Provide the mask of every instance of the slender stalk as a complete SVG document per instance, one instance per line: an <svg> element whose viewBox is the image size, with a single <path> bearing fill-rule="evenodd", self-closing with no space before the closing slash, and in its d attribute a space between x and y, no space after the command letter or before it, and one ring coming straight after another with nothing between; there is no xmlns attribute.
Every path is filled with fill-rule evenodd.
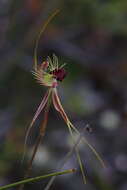
<svg viewBox="0 0 127 190"><path fill-rule="evenodd" d="M34 56L34 67L36 71L37 69L37 50L39 41L41 36L45 30L48 25L52 20L60 11L58 8L57 10L55 10L43 25L43 26L40 32L39 33L35 43Z"/></svg>
<svg viewBox="0 0 127 190"><path fill-rule="evenodd" d="M0 187L0 190L5 190L5 189L14 187L20 185L32 182L38 181L49 177L61 175L72 173L76 171L75 169L68 169L70 170L65 170L60 172L56 172L45 175L32 178L25 179L14 183L10 184Z"/></svg>
<svg viewBox="0 0 127 190"><path fill-rule="evenodd" d="M84 136L83 140L86 145L90 148L96 157L100 162L103 168L106 168L106 166L104 162L97 151L95 149L91 144L90 145ZM80 132L75 128L77 127L73 127L75 126L70 122L70 125L73 130L79 135L80 135Z"/></svg>
<svg viewBox="0 0 127 190"><path fill-rule="evenodd" d="M67 164L67 162L71 157L73 153L74 153L76 148L80 143L81 139L82 140L84 133L84 128L81 134L80 132L80 134L75 143L71 149L65 156L62 161L57 168L57 172L58 171L62 170L65 164L66 162ZM45 190L49 190L49 189L53 183L56 178L56 176L52 176L48 183L44 189Z"/></svg>
<svg viewBox="0 0 127 190"><path fill-rule="evenodd" d="M79 165L81 171L84 184L86 184L86 178L83 167L82 160L81 160L78 148L76 147L75 149L77 158ZM72 138L73 143L75 144L75 142L72 130L70 124L71 123L67 123L68 128L71 136ZM79 135L80 135L80 134L79 133Z"/></svg>
<svg viewBox="0 0 127 190"><path fill-rule="evenodd" d="M41 142L43 137L44 137L47 124L48 118L49 109L49 105L47 103L44 114L44 118L40 127L40 132L34 147L33 151L32 156L28 164L28 167L26 177L28 177L30 172L32 168L33 161L37 152L37 150Z"/></svg>
<svg viewBox="0 0 127 190"><path fill-rule="evenodd" d="M31 158L28 163L28 166L26 172L24 176L24 179L28 178L30 174L32 167L33 162L37 152L39 146L41 142L43 137L44 137L47 124L48 120L49 109L50 103L50 97L46 105L44 112L44 118L40 127L40 130L39 135L35 144L34 149L33 147L33 152ZM19 190L22 190L24 186L24 184L22 184L19 188Z"/></svg>

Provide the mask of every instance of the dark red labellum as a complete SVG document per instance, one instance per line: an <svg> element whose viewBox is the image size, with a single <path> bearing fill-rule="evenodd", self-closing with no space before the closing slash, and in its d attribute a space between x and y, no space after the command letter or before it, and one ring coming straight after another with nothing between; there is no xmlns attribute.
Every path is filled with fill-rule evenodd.
<svg viewBox="0 0 127 190"><path fill-rule="evenodd" d="M66 77L67 73L63 68L59 69L56 69L51 72L49 72L55 76L53 77L57 79L55 80L61 81Z"/></svg>

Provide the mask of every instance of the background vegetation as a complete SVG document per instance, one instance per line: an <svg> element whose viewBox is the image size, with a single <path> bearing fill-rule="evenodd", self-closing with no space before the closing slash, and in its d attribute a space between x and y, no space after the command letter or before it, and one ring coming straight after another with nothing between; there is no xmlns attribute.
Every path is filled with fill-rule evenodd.
<svg viewBox="0 0 127 190"><path fill-rule="evenodd" d="M68 75L59 88L59 93L65 108L76 126L81 129L89 122L93 131L91 135L86 131L85 136L102 156L106 163L107 167L105 170L101 168L96 159L86 146L81 145L80 147L86 170L87 180L87 184L84 188L80 172L59 177L53 185L53 189L71 189L75 190L79 189L100 190L127 190L127 182L126 178L127 174L127 96L127 22L127 0L102 0L46 0L24 0L20 1L8 0L0 0L0 63L0 128L0 185L6 184L21 179L23 175L26 163L21 164L21 160L23 152L23 147L26 130L41 99L44 94L45 89L37 84L30 72L33 66L33 51L36 37L42 25L53 11L60 7L61 12L48 27L41 39L38 54L40 63L48 55L54 53L59 57L60 63L68 62L66 67ZM62 159L71 146L70 137L68 133L67 128L54 109L52 108L45 138L42 145L39 149L33 167L32 176L42 175L55 170L58 162ZM37 122L30 138L26 158L28 159L38 131L38 127L42 118L42 114ZM32 189L36 188L41 189L48 181L31 184L25 186L26 189L30 188ZM75 157L72 157L64 169L69 168L78 167Z"/></svg>

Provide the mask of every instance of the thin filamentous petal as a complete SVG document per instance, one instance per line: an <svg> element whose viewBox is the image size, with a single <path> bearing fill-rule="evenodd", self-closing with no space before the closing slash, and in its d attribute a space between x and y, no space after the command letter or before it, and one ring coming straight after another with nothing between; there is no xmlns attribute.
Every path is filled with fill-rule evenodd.
<svg viewBox="0 0 127 190"><path fill-rule="evenodd" d="M83 142L89 147L96 157L99 162L101 163L102 167L106 168L105 164L98 152L97 152L93 146L89 143L85 137L83 137ZM71 128L79 135L80 133L74 125L69 121L70 123Z"/></svg>
<svg viewBox="0 0 127 190"><path fill-rule="evenodd" d="M49 67L50 65L51 70L54 70L54 66L52 61L50 57L48 56L47 60L49 63Z"/></svg>
<svg viewBox="0 0 127 190"><path fill-rule="evenodd" d="M57 91L55 88L54 93L52 97L54 106L57 111L60 112L61 115L65 121L68 126L69 130L71 134L71 136L73 135L72 132L72 128L79 136L80 134L80 133L73 124L72 124L67 116L67 115L64 110L61 103L57 93ZM83 137L83 140L86 145L87 143L87 145L91 150L99 161L104 168L106 167L104 162L99 154L91 144L87 141L85 137ZM82 173L83 171L82 165L79 159L77 160L79 160L79 164L81 164L81 166L80 166ZM84 174L83 177L85 180Z"/></svg>
<svg viewBox="0 0 127 190"><path fill-rule="evenodd" d="M42 101L37 110L34 116L30 125L31 126L32 126L39 115L45 106L49 98L51 92L50 91L49 89L43 98Z"/></svg>
<svg viewBox="0 0 127 190"><path fill-rule="evenodd" d="M72 130L69 119L66 114L63 108L57 93L57 89L54 89L52 93L52 98L55 109L60 113L62 117L65 121L67 125L71 136L74 144L75 144L75 141ZM76 154L79 165L82 175L84 183L86 184L86 179L83 167L82 161L80 155L79 151L76 147L75 151L76 149Z"/></svg>
<svg viewBox="0 0 127 190"><path fill-rule="evenodd" d="M28 137L34 123L39 115L46 105L48 101L49 97L51 93L51 89L50 91L49 89L43 98L42 101L37 110L33 118L31 123L30 124L30 125L27 130L25 138L24 147L24 153L22 161L23 159L24 161L25 149L27 142Z"/></svg>
<svg viewBox="0 0 127 190"><path fill-rule="evenodd" d="M58 58L54 53L53 56L53 64L54 64L56 69L58 69Z"/></svg>
<svg viewBox="0 0 127 190"><path fill-rule="evenodd" d="M80 143L83 137L84 133L85 130L83 130L78 137L73 146L70 150L65 156L62 160L58 167L57 166L57 171L58 171L62 170L65 165L69 160L73 154L76 150L77 147ZM56 176L55 176L51 177L51 178L48 183L44 189L45 190L49 190L51 186L56 178Z"/></svg>
<svg viewBox="0 0 127 190"><path fill-rule="evenodd" d="M32 73L35 77L37 81L38 82L40 82L38 83L44 86L51 87L53 82L54 82L54 80L53 75L46 72L42 70L41 66L37 71L33 71Z"/></svg>
<svg viewBox="0 0 127 190"><path fill-rule="evenodd" d="M57 89L55 87L52 93L52 98L55 109L59 112L60 112L60 113L65 121L66 122L68 122L68 118L62 106L57 93Z"/></svg>

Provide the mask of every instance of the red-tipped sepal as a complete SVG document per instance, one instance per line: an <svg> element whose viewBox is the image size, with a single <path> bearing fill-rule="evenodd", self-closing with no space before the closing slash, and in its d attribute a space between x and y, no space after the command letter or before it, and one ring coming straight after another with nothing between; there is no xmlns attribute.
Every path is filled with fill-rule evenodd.
<svg viewBox="0 0 127 190"><path fill-rule="evenodd" d="M52 91L52 98L53 104L56 110L59 112L66 123L70 121L69 120L63 108L59 98L58 95L57 90L55 87Z"/></svg>

